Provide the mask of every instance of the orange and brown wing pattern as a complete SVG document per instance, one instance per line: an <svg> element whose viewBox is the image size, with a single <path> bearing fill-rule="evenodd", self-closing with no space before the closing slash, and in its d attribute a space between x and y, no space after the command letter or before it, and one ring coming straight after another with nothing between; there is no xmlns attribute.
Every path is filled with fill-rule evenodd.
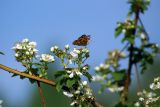
<svg viewBox="0 0 160 107"><path fill-rule="evenodd" d="M77 40L73 41L73 45L81 46L85 46L88 45L90 39L90 35L87 35L83 34L85 35L80 36Z"/></svg>

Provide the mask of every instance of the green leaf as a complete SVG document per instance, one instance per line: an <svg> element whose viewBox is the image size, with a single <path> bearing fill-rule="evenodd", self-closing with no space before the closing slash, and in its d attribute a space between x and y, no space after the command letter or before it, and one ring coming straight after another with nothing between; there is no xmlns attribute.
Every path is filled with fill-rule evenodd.
<svg viewBox="0 0 160 107"><path fill-rule="evenodd" d="M13 74L12 77L19 76L17 74Z"/></svg>
<svg viewBox="0 0 160 107"><path fill-rule="evenodd" d="M124 78L124 74L126 73L118 72L112 72L112 75L115 81L118 81L123 79Z"/></svg>
<svg viewBox="0 0 160 107"><path fill-rule="evenodd" d="M56 71L55 75L54 73L55 78L57 78L67 73L65 72L67 71L62 70L60 71Z"/></svg>
<svg viewBox="0 0 160 107"><path fill-rule="evenodd" d="M20 79L24 79L25 77L20 75Z"/></svg>
<svg viewBox="0 0 160 107"><path fill-rule="evenodd" d="M92 76L87 72L83 72L83 76L84 75L88 78L89 82L91 82Z"/></svg>
<svg viewBox="0 0 160 107"><path fill-rule="evenodd" d="M4 53L0 51L0 54L3 55L4 55Z"/></svg>
<svg viewBox="0 0 160 107"><path fill-rule="evenodd" d="M129 43L134 44L134 37L133 36L127 37L129 36L125 36L122 40L121 42L124 43L122 42L128 41Z"/></svg>
<svg viewBox="0 0 160 107"><path fill-rule="evenodd" d="M59 93L62 88L62 83L61 85L59 81L56 85L56 88Z"/></svg>
<svg viewBox="0 0 160 107"><path fill-rule="evenodd" d="M122 30L121 28L116 28L115 32L114 36L115 34L115 37L117 37L121 34Z"/></svg>
<svg viewBox="0 0 160 107"><path fill-rule="evenodd" d="M67 87L70 88L74 85L76 81L74 79L70 79L68 80L67 81Z"/></svg>
<svg viewBox="0 0 160 107"><path fill-rule="evenodd" d="M36 82L36 80L30 79L29 80L31 83L32 84Z"/></svg>

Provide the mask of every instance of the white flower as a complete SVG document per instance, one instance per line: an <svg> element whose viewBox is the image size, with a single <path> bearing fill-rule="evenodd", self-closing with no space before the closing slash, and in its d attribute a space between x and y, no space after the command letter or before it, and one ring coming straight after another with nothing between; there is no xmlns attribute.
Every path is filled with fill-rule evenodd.
<svg viewBox="0 0 160 107"><path fill-rule="evenodd" d="M138 103L137 101L134 105L137 107L141 106L140 105L139 101Z"/></svg>
<svg viewBox="0 0 160 107"><path fill-rule="evenodd" d="M104 67L104 69L107 69L111 66L109 64L105 64Z"/></svg>
<svg viewBox="0 0 160 107"><path fill-rule="evenodd" d="M82 52L87 53L89 53L89 50L87 48L83 48L82 51Z"/></svg>
<svg viewBox="0 0 160 107"><path fill-rule="evenodd" d="M78 90L77 90L73 93L78 94L81 92Z"/></svg>
<svg viewBox="0 0 160 107"><path fill-rule="evenodd" d="M27 50L25 54L28 55L29 55L29 52Z"/></svg>
<svg viewBox="0 0 160 107"><path fill-rule="evenodd" d="M15 57L18 57L20 55L17 53L15 53Z"/></svg>
<svg viewBox="0 0 160 107"><path fill-rule="evenodd" d="M72 60L69 60L69 64L72 64Z"/></svg>
<svg viewBox="0 0 160 107"><path fill-rule="evenodd" d="M95 67L95 71L100 71L100 67L96 66L98 67Z"/></svg>
<svg viewBox="0 0 160 107"><path fill-rule="evenodd" d="M55 61L54 57L48 54L42 54L40 60L47 62L51 62Z"/></svg>
<svg viewBox="0 0 160 107"><path fill-rule="evenodd" d="M87 85L87 81L83 81L82 83L85 87Z"/></svg>
<svg viewBox="0 0 160 107"><path fill-rule="evenodd" d="M79 50L75 48L73 50L74 53L80 54L80 50Z"/></svg>
<svg viewBox="0 0 160 107"><path fill-rule="evenodd" d="M22 45L18 43L11 49L22 49Z"/></svg>
<svg viewBox="0 0 160 107"><path fill-rule="evenodd" d="M66 72L70 74L72 71L67 70Z"/></svg>
<svg viewBox="0 0 160 107"><path fill-rule="evenodd" d="M154 82L160 81L160 77L156 77L158 78L154 78Z"/></svg>
<svg viewBox="0 0 160 107"><path fill-rule="evenodd" d="M74 101L69 105L73 106L78 102Z"/></svg>
<svg viewBox="0 0 160 107"><path fill-rule="evenodd" d="M67 49L67 51L70 47L68 43L66 46L65 44L65 49Z"/></svg>
<svg viewBox="0 0 160 107"><path fill-rule="evenodd" d="M89 68L86 66L85 66L81 69L86 70Z"/></svg>
<svg viewBox="0 0 160 107"><path fill-rule="evenodd" d="M69 93L65 91L63 91L63 94L67 96L68 97L73 97L73 94Z"/></svg>
<svg viewBox="0 0 160 107"><path fill-rule="evenodd" d="M52 52L53 52L59 48L58 46L53 46L55 47L51 47L50 50Z"/></svg>
<svg viewBox="0 0 160 107"><path fill-rule="evenodd" d="M146 38L146 36L144 32L143 31L140 35L141 39L145 40Z"/></svg>
<svg viewBox="0 0 160 107"><path fill-rule="evenodd" d="M73 72L68 76L71 78L73 78L74 74Z"/></svg>
<svg viewBox="0 0 160 107"><path fill-rule="evenodd" d="M82 73L78 71L76 71L77 76L78 75L82 75Z"/></svg>
<svg viewBox="0 0 160 107"><path fill-rule="evenodd" d="M30 40L26 38L22 40L23 44L25 42L28 42Z"/></svg>
<svg viewBox="0 0 160 107"><path fill-rule="evenodd" d="M37 49L33 49L33 52L37 53L39 51Z"/></svg>
<svg viewBox="0 0 160 107"><path fill-rule="evenodd" d="M115 86L109 88L107 89L111 92L119 92L123 90L125 88L123 86L119 87L115 85Z"/></svg>
<svg viewBox="0 0 160 107"><path fill-rule="evenodd" d="M78 54L72 51L70 52L71 56L75 59L78 58Z"/></svg>
<svg viewBox="0 0 160 107"><path fill-rule="evenodd" d="M139 99L140 101L144 101L144 98L140 97Z"/></svg>
<svg viewBox="0 0 160 107"><path fill-rule="evenodd" d="M124 29L121 31L125 34L126 33L126 29Z"/></svg>
<svg viewBox="0 0 160 107"><path fill-rule="evenodd" d="M123 52L118 52L120 53L120 57L126 57L126 54Z"/></svg>
<svg viewBox="0 0 160 107"><path fill-rule="evenodd" d="M29 45L33 48L35 48L37 45L37 43L35 42L29 42Z"/></svg>
<svg viewBox="0 0 160 107"><path fill-rule="evenodd" d="M92 81L103 81L104 79L105 78L99 75L96 75L92 77Z"/></svg>
<svg viewBox="0 0 160 107"><path fill-rule="evenodd" d="M102 62L100 65L101 68L104 68L104 64Z"/></svg>
<svg viewBox="0 0 160 107"><path fill-rule="evenodd" d="M154 91L154 86L155 88L154 83L153 83L151 84L150 85L150 89L153 89Z"/></svg>

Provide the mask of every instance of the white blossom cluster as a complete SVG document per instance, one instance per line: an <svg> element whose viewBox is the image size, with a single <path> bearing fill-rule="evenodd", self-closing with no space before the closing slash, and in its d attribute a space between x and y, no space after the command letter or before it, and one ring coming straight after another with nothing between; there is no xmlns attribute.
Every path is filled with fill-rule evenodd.
<svg viewBox="0 0 160 107"><path fill-rule="evenodd" d="M83 74L77 69L73 70L67 70L68 75L69 73L69 78L72 78L76 75L81 76Z"/></svg>
<svg viewBox="0 0 160 107"><path fill-rule="evenodd" d="M2 105L3 101L1 99L0 101L0 107L2 107Z"/></svg>
<svg viewBox="0 0 160 107"><path fill-rule="evenodd" d="M143 92L138 92L137 94L139 97L139 101L135 103L135 107L141 107L141 105L145 105L145 107L151 107L149 106L159 100L160 97L155 94L157 93L152 92L148 92L145 90L141 91Z"/></svg>
<svg viewBox="0 0 160 107"><path fill-rule="evenodd" d="M89 68L89 66L88 64L84 65L84 61L89 57L89 51L86 47L84 48L82 47L78 49L79 48L73 48L73 50L71 50L69 45L68 44L64 46L64 49L60 49L58 46L54 46L50 48L50 51L55 54L56 57L60 59L62 64L65 71L64 75L63 73L62 75L62 79L65 74L65 78L69 79L67 80L71 80L75 81L74 85L78 86L76 88L72 87L69 87L69 91L63 90L63 94L68 97L71 98L71 102L72 101L70 105L73 106L77 105L81 105L81 103L87 103L87 105L92 99L93 101L94 97L91 90L88 86L87 81L83 81L81 80L81 76L85 76L84 73L86 73ZM90 101L85 101L89 99Z"/></svg>
<svg viewBox="0 0 160 107"><path fill-rule="evenodd" d="M155 90L160 89L160 77L156 77L158 78L155 78L153 83L150 84L150 89Z"/></svg>
<svg viewBox="0 0 160 107"><path fill-rule="evenodd" d="M115 49L117 50L112 51L108 53L108 58L105 63L101 63L99 66L95 67L95 71L99 72L97 71L103 71L108 69L112 66L113 67L118 67L119 66L118 62L121 58L125 58L126 56L124 52L120 52L122 51Z"/></svg>
<svg viewBox="0 0 160 107"><path fill-rule="evenodd" d="M160 77L157 77L156 79L155 77L153 83L150 84L150 88L152 91L148 92L145 90L141 91L143 92L138 92L137 94L139 97L139 101L135 103L135 105L136 107L140 107L141 103L143 105L145 105L145 107L149 107L149 105L154 103L158 101L160 99L160 95L159 97L155 92L151 92L157 90L159 90L160 88Z"/></svg>
<svg viewBox="0 0 160 107"><path fill-rule="evenodd" d="M120 60L126 57L125 53L117 49L116 49L112 51L111 50L108 54L108 58L104 61L106 62L100 64L99 66L95 67L96 74L97 72L98 74L94 76L93 75L92 81L96 81L101 83L102 87L100 91L100 92L106 88L109 88L107 89L111 92L120 92L125 88L122 86L118 86L116 82L114 84L114 76L111 74L114 72L119 72L116 70L119 70L119 60Z"/></svg>
<svg viewBox="0 0 160 107"><path fill-rule="evenodd" d="M81 60L81 64L83 62L82 59L84 58L88 58L89 56L89 50L86 48L79 48L81 49L74 48L74 49L70 51L70 47L68 44L64 46L64 51L63 49L59 49L59 47L58 46L54 46L50 48L50 51L56 55L56 56L62 60L64 61L62 62L65 68L67 68L68 65L74 63L78 64L80 61L80 57L82 57ZM70 75L73 75L73 71L72 74Z"/></svg>
<svg viewBox="0 0 160 107"><path fill-rule="evenodd" d="M17 61L22 63L22 65L26 68L25 72L31 74L29 75L33 75L33 74L40 77L46 77L47 73L47 68L48 70L47 64L51 62L54 62L55 61L54 56L48 55L50 54L45 54L37 55L38 50L36 49L37 43L32 41L30 43L29 39L23 39L22 41L18 42L14 45L12 49L15 51L15 57Z"/></svg>
<svg viewBox="0 0 160 107"><path fill-rule="evenodd" d="M78 89L71 92L69 92L63 91L63 93L64 95L70 98L73 98L74 96L74 98L71 103L70 105L73 106L76 104L80 104L78 103L83 102L87 99L94 99L93 94L92 96L92 91L87 85L87 81L83 81L79 84L81 85L77 88Z"/></svg>
<svg viewBox="0 0 160 107"><path fill-rule="evenodd" d="M32 41L31 43L29 40L30 39L24 39L20 42L16 43L14 47L12 48L15 52L15 56L17 60L17 61L22 62L27 61L31 61L33 58L39 56L37 55L36 55L38 51L36 48L37 44L37 43ZM42 54L40 58L41 61L48 62L52 62L54 61L54 57L48 54Z"/></svg>
<svg viewBox="0 0 160 107"><path fill-rule="evenodd" d="M19 62L26 61L30 61L34 56L35 58L35 56L38 51L36 48L36 44L37 46L36 42L31 42L27 39L24 39L20 42L16 43L12 49L15 51L15 56L18 62L19 60Z"/></svg>

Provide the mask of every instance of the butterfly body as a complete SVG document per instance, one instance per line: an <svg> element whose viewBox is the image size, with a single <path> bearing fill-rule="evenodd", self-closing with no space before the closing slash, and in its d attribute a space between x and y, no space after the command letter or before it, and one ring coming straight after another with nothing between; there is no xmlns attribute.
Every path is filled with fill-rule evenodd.
<svg viewBox="0 0 160 107"><path fill-rule="evenodd" d="M85 46L88 45L90 39L90 35L87 35L83 34L85 35L80 36L77 40L73 41L73 45L81 46Z"/></svg>

